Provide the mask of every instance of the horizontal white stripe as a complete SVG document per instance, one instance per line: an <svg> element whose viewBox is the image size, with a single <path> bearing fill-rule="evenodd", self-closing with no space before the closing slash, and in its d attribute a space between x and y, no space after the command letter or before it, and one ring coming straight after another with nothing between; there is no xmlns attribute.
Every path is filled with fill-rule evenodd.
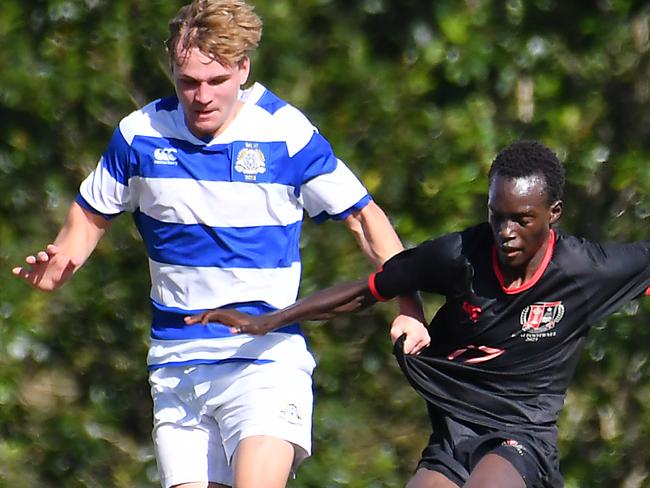
<svg viewBox="0 0 650 488"><path fill-rule="evenodd" d="M263 142L281 141L287 143L289 155L292 156L306 146L317 129L310 122L298 109L290 105L286 105L273 114L255 105L267 90L263 85L256 83L249 89L240 93L240 97L246 104L226 130L206 145L221 144L227 144L237 140ZM178 138L203 147L206 143L195 136L187 129L182 110L156 112L155 108L158 101L154 101L141 109L130 114L120 122L120 131L129 145L136 136Z"/></svg>
<svg viewBox="0 0 650 488"><path fill-rule="evenodd" d="M184 120L184 114L180 105L174 110L163 110L157 111L156 107L161 100L156 100L133 112L121 120L119 124L119 128L122 135L130 146L134 138L138 136L161 138L173 138L187 141L197 146L206 146L205 142L194 135L187 127Z"/></svg>
<svg viewBox="0 0 650 488"><path fill-rule="evenodd" d="M312 179L301 187L303 203L309 215L313 217L323 212L332 215L341 214L368 194L367 190L347 166L341 160L337 160L338 164L335 170L331 173L324 174Z"/></svg>
<svg viewBox="0 0 650 488"><path fill-rule="evenodd" d="M152 339L147 360L148 365L154 365L201 360L219 360L235 358L270 360L295 366L311 374L315 366L314 358L307 349L304 338L299 334L270 333L263 336L237 335L228 338L167 341Z"/></svg>
<svg viewBox="0 0 650 488"><path fill-rule="evenodd" d="M282 132L286 140L288 155L292 157L306 146L312 138L316 129L306 117L304 114L291 105L286 105L277 111L274 115L274 125L279 128L282 128Z"/></svg>
<svg viewBox="0 0 650 488"><path fill-rule="evenodd" d="M170 223L195 224L199 223L214 227L247 227L276 225L285 226L300 221L303 216L303 210L291 187L278 184L198 181L189 179L147 178L135 177L130 180L133 195L138 195L137 205L143 213L157 220Z"/></svg>
<svg viewBox="0 0 650 488"><path fill-rule="evenodd" d="M307 145L317 130L303 113L288 103L272 114L256 104L268 90L262 85L256 82L251 88L240 94L241 99L245 101L244 108L240 111L235 119L224 132L215 138L210 144L224 144L239 140L244 141L269 142L286 142L289 157L293 156Z"/></svg>
<svg viewBox="0 0 650 488"><path fill-rule="evenodd" d="M160 137L179 137L180 133L175 123L175 116L179 115L178 111L169 112L165 111L156 112L155 107L158 101L154 101L143 107L139 110L133 112L121 120L119 126L120 132L126 141L130 146L135 136ZM151 121L155 117L155 124Z"/></svg>
<svg viewBox="0 0 650 488"><path fill-rule="evenodd" d="M234 268L223 269L206 267L191 267L163 264L149 259L152 286L151 298L162 305L190 310L215 308L234 303L254 301L263 301L276 308L283 308L293 303L297 296L301 273L301 266L298 262L288 268L268 269L256 269Z"/></svg>
<svg viewBox="0 0 650 488"><path fill-rule="evenodd" d="M286 144L289 157L292 157L306 146L312 138L317 129L311 123L301 112L291 105L285 105L272 115L261 107L248 104L239 112L236 118L223 133L216 137L210 144L228 144L234 141L277 142L282 142ZM250 127L256 128L253 132Z"/></svg>
<svg viewBox="0 0 650 488"><path fill-rule="evenodd" d="M80 186L80 194L94 209L101 213L111 215L125 211L130 211L129 197L130 193L128 188L117 181L113 177L102 164L101 159L96 169L87 176Z"/></svg>
<svg viewBox="0 0 650 488"><path fill-rule="evenodd" d="M273 114L256 105L259 100L267 90L260 84L255 82L254 86L240 93L240 99L244 101L244 105L235 118L228 126L225 131L218 135L208 143L208 146L218 144L229 144L235 141L278 142L284 141L289 135L285 128L279 125Z"/></svg>

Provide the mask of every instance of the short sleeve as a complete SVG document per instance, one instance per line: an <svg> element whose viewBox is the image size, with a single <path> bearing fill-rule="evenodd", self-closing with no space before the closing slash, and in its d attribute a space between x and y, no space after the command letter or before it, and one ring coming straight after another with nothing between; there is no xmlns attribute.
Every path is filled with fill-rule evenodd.
<svg viewBox="0 0 650 488"><path fill-rule="evenodd" d="M317 222L321 222L327 219L342 220L352 213L363 208L371 201L371 197L361 182L343 162L337 159L333 171L316 176L303 185L301 190L304 206L309 216Z"/></svg>
<svg viewBox="0 0 650 488"><path fill-rule="evenodd" d="M130 197L128 185L129 177L129 166L131 149L118 127L114 132L110 142L94 171L81 183L76 201L85 208L106 217L111 218L130 208Z"/></svg>
<svg viewBox="0 0 650 488"><path fill-rule="evenodd" d="M588 300L591 306L590 323L596 323L615 311L628 302L645 294L650 286L650 241L641 241L641 242L621 244L602 244L586 243L591 270L590 277L585 286Z"/></svg>
<svg viewBox="0 0 650 488"><path fill-rule="evenodd" d="M453 294L456 289L465 285L472 275L470 263L462 253L462 238L460 233L452 233L433 240L427 241L412 249L403 251L386 262L381 270L374 275L373 282L376 293L380 299L389 299L393 297L418 291L435 293L447 296Z"/></svg>
<svg viewBox="0 0 650 488"><path fill-rule="evenodd" d="M346 164L335 156L328 142L319 134L315 132L313 137L297 156L307 161L304 164L303 180L300 186L300 194L305 209L310 217L319 222L329 218L337 220L343 219L351 213L366 206L371 199L366 188Z"/></svg>

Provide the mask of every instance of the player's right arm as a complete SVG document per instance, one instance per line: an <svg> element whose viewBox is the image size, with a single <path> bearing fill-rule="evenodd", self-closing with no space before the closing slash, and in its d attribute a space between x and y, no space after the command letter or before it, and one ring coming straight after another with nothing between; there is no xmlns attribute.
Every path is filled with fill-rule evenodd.
<svg viewBox="0 0 650 488"><path fill-rule="evenodd" d="M104 218L83 208L74 201L70 208L65 222L54 242L48 245L46 249L26 257L25 261L26 265L13 268L12 273L16 276L23 279L36 289L43 291L53 291L57 289L70 279L73 274L84 264L109 226L111 221Z"/></svg>

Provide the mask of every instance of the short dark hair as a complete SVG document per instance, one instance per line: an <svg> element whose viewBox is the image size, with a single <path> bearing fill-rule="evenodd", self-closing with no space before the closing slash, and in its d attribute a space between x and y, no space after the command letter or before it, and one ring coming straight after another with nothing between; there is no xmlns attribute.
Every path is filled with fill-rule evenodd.
<svg viewBox="0 0 650 488"><path fill-rule="evenodd" d="M501 150L492 163L488 176L490 183L496 174L506 178L517 178L535 175L541 175L545 180L548 203L551 204L563 198L565 182L565 169L554 152L540 142L533 140L521 140L513 143Z"/></svg>

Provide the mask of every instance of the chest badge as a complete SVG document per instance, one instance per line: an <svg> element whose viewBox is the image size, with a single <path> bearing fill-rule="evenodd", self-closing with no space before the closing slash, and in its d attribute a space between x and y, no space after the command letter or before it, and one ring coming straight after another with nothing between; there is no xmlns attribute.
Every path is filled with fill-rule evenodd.
<svg viewBox="0 0 650 488"><path fill-rule="evenodd" d="M522 332L530 334L542 334L554 329L563 317L566 309L560 300L555 302L538 302L528 306L522 310L520 317L520 321L522 328Z"/></svg>
<svg viewBox="0 0 650 488"><path fill-rule="evenodd" d="M234 170L242 175L245 181L257 181L259 175L266 173L266 158L264 153L257 143L247 143L239 149L234 164Z"/></svg>

